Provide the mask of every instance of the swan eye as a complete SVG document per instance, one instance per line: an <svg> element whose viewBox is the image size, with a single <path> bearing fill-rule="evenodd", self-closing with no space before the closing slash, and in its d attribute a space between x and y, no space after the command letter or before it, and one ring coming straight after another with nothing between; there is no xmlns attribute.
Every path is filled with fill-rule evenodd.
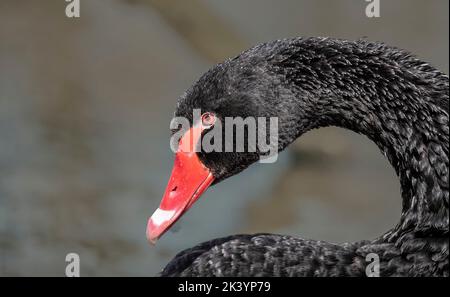
<svg viewBox="0 0 450 297"><path fill-rule="evenodd" d="M208 127L210 127L214 125L216 121L216 116L214 114L207 112L202 115L202 122L203 126Z"/></svg>

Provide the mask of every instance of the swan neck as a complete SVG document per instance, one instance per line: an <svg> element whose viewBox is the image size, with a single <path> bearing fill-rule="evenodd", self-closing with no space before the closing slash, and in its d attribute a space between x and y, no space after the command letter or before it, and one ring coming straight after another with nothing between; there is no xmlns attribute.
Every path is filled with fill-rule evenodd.
<svg viewBox="0 0 450 297"><path fill-rule="evenodd" d="M302 120L298 123L300 132L294 138L311 129L328 126L338 126L365 135L373 141L387 158L399 177L402 196L402 213L400 222L386 237L395 238L408 232L448 234L449 215L448 210L449 194L448 155L449 139L448 118L448 76L428 67L408 67L392 60L385 60L380 67L379 56L377 61L368 61L353 68L336 69L328 74L316 72L311 79L310 85L316 87L300 88L294 82L291 91L299 98L296 110ZM299 76L294 70L293 76Z"/></svg>

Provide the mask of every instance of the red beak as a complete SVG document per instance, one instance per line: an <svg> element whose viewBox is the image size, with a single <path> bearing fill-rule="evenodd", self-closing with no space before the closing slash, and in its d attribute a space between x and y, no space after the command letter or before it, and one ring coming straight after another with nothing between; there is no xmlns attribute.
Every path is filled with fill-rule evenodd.
<svg viewBox="0 0 450 297"><path fill-rule="evenodd" d="M174 167L165 192L159 207L153 214L148 222L146 234L149 241L153 243L169 229L193 204L204 193L214 180L212 173L202 163L198 157L197 153L192 149L192 144L197 144L200 140L202 129L202 125L198 124L184 134L179 143L179 147L175 157Z"/></svg>

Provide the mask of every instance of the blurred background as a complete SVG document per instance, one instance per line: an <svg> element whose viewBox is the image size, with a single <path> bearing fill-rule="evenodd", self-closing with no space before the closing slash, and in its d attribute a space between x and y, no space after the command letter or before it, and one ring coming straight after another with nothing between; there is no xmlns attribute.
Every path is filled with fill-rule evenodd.
<svg viewBox="0 0 450 297"><path fill-rule="evenodd" d="M407 49L448 74L449 63L449 2L445 0L381 0L381 18L366 18L365 13L367 2L360 0L307 0L303 1L247 0L160 0L135 0L81 1L81 18L70 19L65 16L66 1L60 0L0 0L0 276L64 276L66 254L72 252L80 254L82 276L153 276L179 251L212 238L239 233L270 232L330 241L335 243L375 238L397 223L401 209L399 183L393 170L374 144L364 137L338 128L327 128L311 132L300 139L273 164L257 164L241 174L210 189L194 207L154 246L148 245L145 235L147 219L159 204L172 167L173 157L169 145L169 125L177 99L201 74L214 64L260 42L294 36L326 36L351 39L363 37Z"/></svg>

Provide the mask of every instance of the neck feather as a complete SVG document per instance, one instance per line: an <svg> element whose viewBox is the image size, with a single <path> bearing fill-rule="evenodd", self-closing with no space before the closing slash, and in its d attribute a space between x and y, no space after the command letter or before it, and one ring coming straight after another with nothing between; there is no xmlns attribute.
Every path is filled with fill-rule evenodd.
<svg viewBox="0 0 450 297"><path fill-rule="evenodd" d="M284 82L286 100L295 102L296 117L287 117L286 125L292 125L292 118L301 119L296 122L296 134L280 135L281 145L285 146L307 130L328 126L336 126L346 128L365 135L375 142L394 168L400 180L403 203L402 215L399 224L383 237L387 240L393 240L413 231L417 236L443 236L448 234L449 172L448 152L449 148L448 107L448 77L425 63L397 49L378 44L363 42L336 43L333 41L321 42L311 44L303 42L297 45L294 50L285 51L274 64L273 70Z"/></svg>

